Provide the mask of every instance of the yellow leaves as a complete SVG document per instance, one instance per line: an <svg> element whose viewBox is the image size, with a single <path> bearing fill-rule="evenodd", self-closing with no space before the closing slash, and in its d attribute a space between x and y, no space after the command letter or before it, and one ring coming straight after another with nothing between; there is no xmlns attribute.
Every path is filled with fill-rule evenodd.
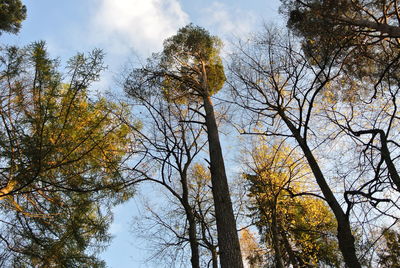
<svg viewBox="0 0 400 268"><path fill-rule="evenodd" d="M55 215L52 214L44 213L33 213L27 210L25 205L19 203L19 201L13 194L9 194L16 188L17 182L18 181L12 180L8 182L7 186L2 188L0 191L1 196L0 199L0 205L2 206L23 214L27 217L36 218L50 218ZM28 197L25 193L22 200L25 199L34 206L37 207L37 205L36 201ZM38 193L48 200L50 201L54 201L48 196L43 193L43 191L38 191Z"/></svg>
<svg viewBox="0 0 400 268"><path fill-rule="evenodd" d="M54 145L56 142L56 138L53 134L49 139L50 143Z"/></svg>
<svg viewBox="0 0 400 268"><path fill-rule="evenodd" d="M250 267L259 267L258 263L259 264L262 265L263 256L265 253L263 249L259 246L255 237L253 233L247 228L246 228L240 231L240 243L241 251L243 255L250 265Z"/></svg>
<svg viewBox="0 0 400 268"><path fill-rule="evenodd" d="M254 165L253 169L256 173L259 181L270 187L268 189L274 193L281 192L285 188L290 187L293 191L297 192L298 185L308 171L306 164L300 160L300 159L292 149L284 144L269 146L261 140L261 142L253 149L252 156L253 161L252 165Z"/></svg>
<svg viewBox="0 0 400 268"><path fill-rule="evenodd" d="M7 131L8 137L3 133L2 169L3 182L0 191L0 205L3 215L9 224L2 226L10 247L18 249L18 254L4 261L11 263L22 264L44 267L80 266L94 267L79 260L75 264L61 265L61 261L65 256L86 259L86 250L91 247L92 241L101 242L107 239L106 227L109 221L102 214L109 206L115 197L115 185L121 182L118 170L127 140L128 131L118 122L119 105L113 106L108 100L89 98L86 88L97 78L102 63L100 58L81 59L79 64L69 63L68 73L64 75L58 72L56 61L49 59L43 46L35 44L20 52L12 60L21 61L10 76L10 84L6 85L5 76L2 91L3 131ZM31 261L29 255L33 252L39 259ZM108 178L109 184L103 183L103 178ZM70 81L63 85L64 78ZM106 161L101 156L107 155Z"/></svg>
<svg viewBox="0 0 400 268"><path fill-rule="evenodd" d="M15 189L16 185L17 185L17 181L15 180L12 180L8 181L7 185L4 187L0 189L0 195L1 193L0 200L1 200L7 197L8 194Z"/></svg>
<svg viewBox="0 0 400 268"><path fill-rule="evenodd" d="M191 180L189 183L191 188L197 189L201 188L206 187L211 179L210 170L203 165L198 163L195 163L192 167L190 171Z"/></svg>
<svg viewBox="0 0 400 268"><path fill-rule="evenodd" d="M278 225L278 229L285 234L295 250L301 253L301 258L306 262L313 265L317 265L322 253L326 250L324 247L329 247L321 239L321 234L326 233L332 233L336 232L336 222L332 213L324 201L307 195L292 197L292 194L302 193L310 190L309 180L310 182L308 165L303 162L302 158L296 154L294 150L282 142L269 146L261 138L261 143L257 144L252 151L252 162L250 166L255 175L244 175L250 184L250 193L249 195L251 202L250 208L257 213L258 217L257 226L268 231L273 223ZM274 243L270 232L266 231L264 234L269 247L273 248L273 245L268 243ZM284 242L280 240L281 245L283 248Z"/></svg>
<svg viewBox="0 0 400 268"><path fill-rule="evenodd" d="M335 104L337 102L337 98L336 94L332 91L328 89L323 91L323 97L325 101L329 104Z"/></svg>

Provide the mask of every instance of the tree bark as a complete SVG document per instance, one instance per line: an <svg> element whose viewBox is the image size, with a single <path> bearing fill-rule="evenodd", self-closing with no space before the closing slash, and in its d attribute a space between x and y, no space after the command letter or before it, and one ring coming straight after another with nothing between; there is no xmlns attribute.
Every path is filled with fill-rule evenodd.
<svg viewBox="0 0 400 268"><path fill-rule="evenodd" d="M218 129L210 96L208 94L204 94L203 98L205 113L206 113L205 118L208 137L210 160L210 167L212 187L212 192L214 200L216 224L217 224L218 240L220 259L221 268L243 268L242 258L237 230L232 206L222 152L219 137Z"/></svg>
<svg viewBox="0 0 400 268"><path fill-rule="evenodd" d="M218 249L214 248L212 250L212 267L214 268L218 268L218 255L217 250Z"/></svg>
<svg viewBox="0 0 400 268"><path fill-rule="evenodd" d="M188 222L188 226L189 242L191 250L191 260L192 268L200 268L199 246L198 239L197 240L196 224L195 217L191 207L190 206L188 201L187 194L185 200L185 195L184 193L183 198L184 206L186 215Z"/></svg>
<svg viewBox="0 0 400 268"><path fill-rule="evenodd" d="M200 268L199 253L199 247L197 239L196 230L196 225L195 218L192 212L187 214L189 227L188 226L189 235L189 239L191 251L191 260L192 268Z"/></svg>
<svg viewBox="0 0 400 268"><path fill-rule="evenodd" d="M185 210L186 218L187 216L188 224L189 242L191 250L191 260L192 268L200 268L199 245L197 237L196 226L196 222L194 212L190 205L189 198L189 193L187 177L187 171L190 164L186 164L183 170L180 175L181 176L182 192L182 204Z"/></svg>
<svg viewBox="0 0 400 268"><path fill-rule="evenodd" d="M381 152L388 169L389 173L393 183L396 185L398 191L400 191L400 177L390 155L390 152L387 145L387 141L386 136L381 134Z"/></svg>
<svg viewBox="0 0 400 268"><path fill-rule="evenodd" d="M285 232L286 231L281 228L278 229L281 231L279 231L281 238L282 236L282 241L284 245L284 247L288 255L289 260L292 265L293 268L303 267L302 266L302 264L304 264L301 259L299 262L301 264L299 265L294 252L293 251L292 247L290 244ZM280 227L279 225L278 227ZM304 265L303 266L304 268Z"/></svg>
<svg viewBox="0 0 400 268"><path fill-rule="evenodd" d="M378 31L382 34L386 34L389 38L400 38L400 27L392 25L385 23L378 23L374 21L364 20L366 19L360 19L356 20L342 17L338 18L333 18L333 20L337 20L337 21L346 23L353 26L357 26L363 28L365 28L368 33L372 30L374 31Z"/></svg>
<svg viewBox="0 0 400 268"><path fill-rule="evenodd" d="M271 224L272 236L272 240L275 256L275 267L278 268L284 268L282 257L280 249L280 246L278 234L277 218L276 213L276 198L275 201L273 205L272 218Z"/></svg>

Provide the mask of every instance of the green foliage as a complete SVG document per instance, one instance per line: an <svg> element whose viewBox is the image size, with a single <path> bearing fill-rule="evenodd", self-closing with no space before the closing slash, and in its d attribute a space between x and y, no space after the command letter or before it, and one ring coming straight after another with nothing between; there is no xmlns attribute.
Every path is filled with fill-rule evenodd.
<svg viewBox="0 0 400 268"><path fill-rule="evenodd" d="M380 265L382 265L382 267L400 267L400 233L395 230L393 230L389 229L382 232L382 233L384 237L384 242L385 244L383 248L378 251L379 261Z"/></svg>
<svg viewBox="0 0 400 268"><path fill-rule="evenodd" d="M87 55L79 54L70 60L67 67L69 76L64 76L57 70L58 62L48 57L44 42L37 42L24 49L12 47L3 49L0 59L1 64L0 77L1 114L0 121L0 157L2 165L2 175L0 181L0 211L8 219L2 222L2 240L1 249L5 252L10 252L7 261L17 267L31 266L46 267L103 267L103 263L96 258L97 251L110 240L106 230L111 220L109 209L113 202L117 202L127 195L131 195L133 191L121 190L122 180L120 164L125 154L129 139L129 128L117 118L126 114L126 108L108 101L104 98L90 99L87 90L91 83L99 78L100 73L104 68L102 63L103 53L98 49ZM70 77L69 81L64 81L62 77Z"/></svg>
<svg viewBox="0 0 400 268"><path fill-rule="evenodd" d="M204 96L209 96L218 92L223 86L226 79L223 66L222 61L219 55L222 43L217 37L211 35L203 28L189 24L179 30L177 34L165 40L163 52L154 54L143 68L134 69L125 80L124 87L128 94L135 99L142 100L154 96L161 96L169 102L173 102L177 104L184 104L194 100L196 101L200 99Z"/></svg>
<svg viewBox="0 0 400 268"><path fill-rule="evenodd" d="M2 31L16 34L20 31L22 21L26 19L26 8L20 0L0 0L0 36Z"/></svg>
<svg viewBox="0 0 400 268"><path fill-rule="evenodd" d="M19 212L14 215L8 214L17 220L18 230L9 230L14 236L18 240L16 244L18 252L14 253L12 261L14 267L23 267L23 263L30 267L105 267L103 261L97 259L96 255L108 242L110 237L107 231L111 218L102 214L99 207L101 206L92 201L89 194L66 193L56 195L59 199L66 200L59 204L52 204L47 207L46 215L35 215L21 216ZM25 206L25 214L28 204L20 204ZM31 228L24 228L21 226L28 226ZM54 194L51 198L55 198Z"/></svg>
<svg viewBox="0 0 400 268"><path fill-rule="evenodd" d="M294 0L282 0L281 12L286 14L289 28L302 38L303 50L313 63L323 64L328 59L336 58L338 65L342 67L346 75L342 76L350 82L355 79L372 79L377 80L384 76L389 76L384 79L399 79L399 47L397 41L400 31L397 20L398 14L398 4L394 1L381 1L377 0L355 1L342 0L338 1L328 0L308 0L304 1Z"/></svg>
<svg viewBox="0 0 400 268"><path fill-rule="evenodd" d="M208 61L212 59L218 51L221 45L219 39L210 35L208 31L201 27L190 24L178 30L177 34L169 38L164 41L164 48L163 53L165 57L164 60L166 62L174 62L173 56L179 55L179 58L187 62L192 59L196 59L198 61Z"/></svg>
<svg viewBox="0 0 400 268"><path fill-rule="evenodd" d="M160 64L165 73L163 84L163 90L167 98L173 100L195 95L213 95L221 89L226 79L223 68L222 61L219 54L222 43L217 37L210 35L208 31L200 27L189 24L179 30L177 34L165 40Z"/></svg>

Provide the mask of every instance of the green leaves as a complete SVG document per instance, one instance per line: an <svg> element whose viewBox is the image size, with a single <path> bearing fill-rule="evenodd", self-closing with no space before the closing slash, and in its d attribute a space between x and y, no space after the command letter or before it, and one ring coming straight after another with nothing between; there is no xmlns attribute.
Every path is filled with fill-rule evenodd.
<svg viewBox="0 0 400 268"><path fill-rule="evenodd" d="M180 59L188 61L191 59L194 59L198 61L209 61L214 55L219 50L221 43L216 37L210 36L209 32L203 28L190 24L178 30L177 34L171 37L164 41L163 60L165 63L174 61L173 57L178 56Z"/></svg>
<svg viewBox="0 0 400 268"><path fill-rule="evenodd" d="M188 97L187 93L192 97L200 95L213 95L221 89L226 79L223 68L222 62L219 54L222 44L218 38L209 34L206 30L200 27L189 24L179 30L177 34L168 39L164 43L164 49L162 53L160 64L165 73L164 78L163 88L167 96L181 96Z"/></svg>
<svg viewBox="0 0 400 268"><path fill-rule="evenodd" d="M380 265L382 265L382 267L400 267L400 233L395 229L389 229L387 230L382 230L382 234L384 238L385 242L378 251L379 261Z"/></svg>
<svg viewBox="0 0 400 268"><path fill-rule="evenodd" d="M26 8L20 0L0 0L0 36L2 31L16 34L20 29L22 21L26 19Z"/></svg>
<svg viewBox="0 0 400 268"><path fill-rule="evenodd" d="M11 220L2 222L3 230L0 234L3 238L0 249L6 252L12 252L7 259L7 263L22 267L26 264L35 266L56 267L102 267L103 263L96 258L97 251L109 241L107 230L110 223L110 206L132 194L133 190L120 190L124 183L120 166L128 146L130 129L119 118L125 116L127 112L125 107L102 98L89 97L88 89L93 81L97 80L104 67L102 62L103 54L99 49L87 55L79 54L68 62L68 73L65 77L57 69L59 63L48 56L44 42L36 42L24 49L6 48L1 58L0 83L0 140L1 144L0 153L2 168L0 183L0 211Z"/></svg>

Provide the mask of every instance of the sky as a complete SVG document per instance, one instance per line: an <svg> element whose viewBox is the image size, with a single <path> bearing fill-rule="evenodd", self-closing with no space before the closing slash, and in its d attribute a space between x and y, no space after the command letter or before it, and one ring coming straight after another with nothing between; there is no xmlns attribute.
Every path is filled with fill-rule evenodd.
<svg viewBox="0 0 400 268"><path fill-rule="evenodd" d="M65 1L56 0L22 0L27 7L28 18L24 21L19 35L4 34L0 36L0 43L24 46L34 41L45 40L51 56L60 58L63 62L78 52L88 52L95 48L103 49L106 54L105 62L108 67L97 86L96 90L103 91L113 91L115 86L115 80L127 64L145 59L153 53L161 50L163 40L174 34L181 27L191 23L204 27L214 35L218 36L225 42L225 53L229 52L230 42L238 38L246 38L250 33L258 31L265 24L283 25L282 18L278 13L279 0L226 0L222 1L202 0L72 0ZM101 256L110 268L119 268L132 267L136 268L155 267L162 267L161 265L143 263L149 254L129 230L134 217L141 207L135 199L114 209L114 222L111 228L114 238L110 246Z"/></svg>
<svg viewBox="0 0 400 268"><path fill-rule="evenodd" d="M5 34L0 37L4 42L20 45L25 45L38 40L45 40L51 55L64 61L78 52L88 52L95 48L102 48L106 53L106 62L109 68L103 76L102 90L110 88L114 76L122 70L124 65L131 61L148 57L152 53L161 50L163 40L172 35L181 27L191 22L205 28L225 41L225 47L229 49L229 41L238 37L242 37L258 28L265 23L275 23L281 19L278 13L279 0L227 0L223 1L201 0L72 0L65 1L54 0L23 0L28 10L28 16L17 36Z"/></svg>

